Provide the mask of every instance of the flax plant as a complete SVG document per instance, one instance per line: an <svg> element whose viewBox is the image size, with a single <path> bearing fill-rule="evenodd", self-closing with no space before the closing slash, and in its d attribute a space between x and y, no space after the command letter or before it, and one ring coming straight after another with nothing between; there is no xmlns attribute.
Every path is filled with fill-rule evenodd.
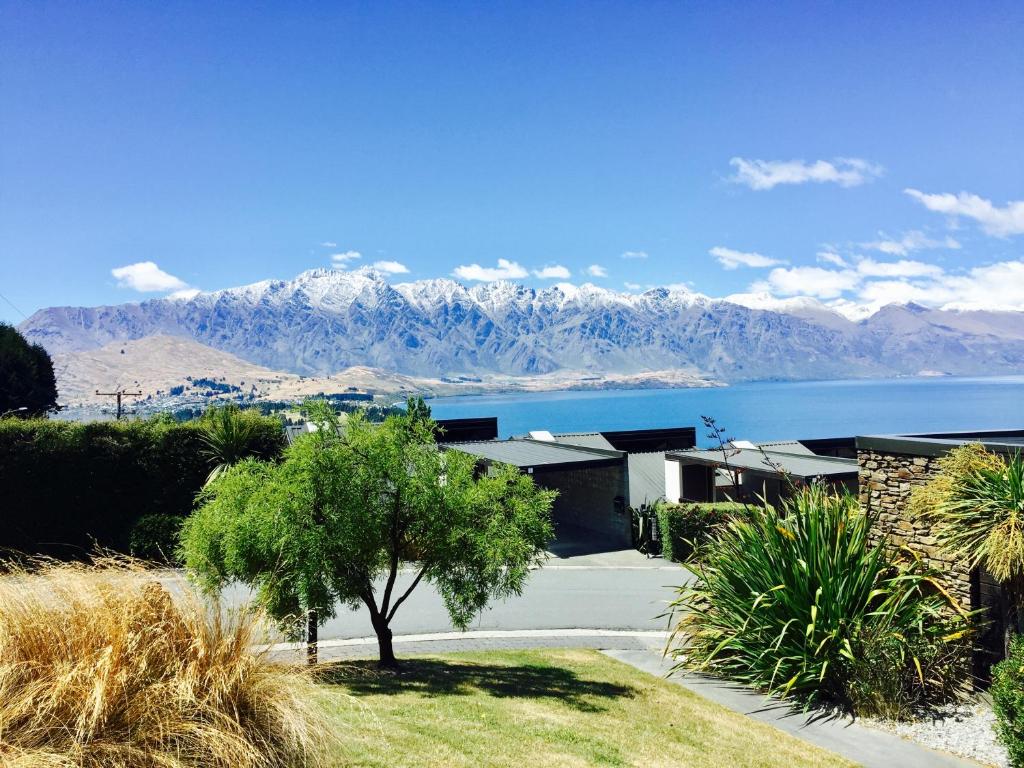
<svg viewBox="0 0 1024 768"><path fill-rule="evenodd" d="M228 468L250 455L250 446L255 426L253 419L243 412L235 404L227 404L223 406L213 406L204 415L201 422L202 427L201 440L203 445L201 452L213 467L205 483L209 484Z"/></svg>
<svg viewBox="0 0 1024 768"><path fill-rule="evenodd" d="M871 520L858 511L856 499L814 486L800 490L778 510L770 507L751 508L749 516L733 521L711 541L693 567L698 579L681 589L672 609L679 616L670 647L677 661L676 669L710 673L809 705L837 705L863 714L878 713L901 718L928 702L953 695L957 677L953 670L963 663L969 620L942 589L934 574L913 558L901 560L882 542L872 544L868 536ZM882 697L861 682L867 673L891 682L892 689Z"/></svg>

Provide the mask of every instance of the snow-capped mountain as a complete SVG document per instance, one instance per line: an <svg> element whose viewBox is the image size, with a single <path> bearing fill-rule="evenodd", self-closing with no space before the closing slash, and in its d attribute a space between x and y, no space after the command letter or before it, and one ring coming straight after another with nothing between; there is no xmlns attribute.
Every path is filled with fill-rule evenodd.
<svg viewBox="0 0 1024 768"><path fill-rule="evenodd" d="M981 375L1024 371L1024 313L943 311L912 305L891 305L857 322L812 299L780 300L752 293L717 300L682 289L656 288L640 294L621 293L594 286L561 284L539 290L504 281L467 287L450 279L437 279L391 285L374 270L344 271L321 269L304 272L290 281L269 280L237 288L120 305L89 308L59 307L40 310L21 325L22 332L54 353L94 349L114 341L132 340L158 334L186 337L264 367L306 375L327 374L359 364L411 375L431 376L461 374L539 374L565 369L625 373L674 368L727 380L829 378L913 374L922 370Z"/></svg>

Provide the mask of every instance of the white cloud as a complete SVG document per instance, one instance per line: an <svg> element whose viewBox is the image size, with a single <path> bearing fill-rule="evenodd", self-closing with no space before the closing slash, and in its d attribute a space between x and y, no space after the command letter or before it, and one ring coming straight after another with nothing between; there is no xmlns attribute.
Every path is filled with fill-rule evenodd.
<svg viewBox="0 0 1024 768"><path fill-rule="evenodd" d="M641 284L630 282L625 282L624 287L632 291L636 291L641 290L643 286Z"/></svg>
<svg viewBox="0 0 1024 768"><path fill-rule="evenodd" d="M117 279L119 287L123 287L142 292L156 292L179 291L189 288L186 282L162 270L153 261L146 261L111 269L111 275Z"/></svg>
<svg viewBox="0 0 1024 768"><path fill-rule="evenodd" d="M533 275L538 278L543 279L569 279L571 276L570 270L565 267L560 265L546 266L538 270L533 270Z"/></svg>
<svg viewBox="0 0 1024 768"><path fill-rule="evenodd" d="M710 249L709 253L715 257L726 270L734 270L742 266L758 268L779 265L782 261L754 252L742 252L723 247L717 246Z"/></svg>
<svg viewBox="0 0 1024 768"><path fill-rule="evenodd" d="M517 263L506 259L498 259L497 267L483 267L478 264L463 265L455 268L453 275L462 279L474 281L488 281L518 279L528 277L528 271Z"/></svg>
<svg viewBox="0 0 1024 768"><path fill-rule="evenodd" d="M860 302L876 309L889 304L914 302L923 303L933 303L929 300L935 297L937 289L941 290L938 285L925 286L911 282L905 279L896 280L877 280L866 283L858 293L858 298Z"/></svg>
<svg viewBox="0 0 1024 768"><path fill-rule="evenodd" d="M839 254L831 250L827 250L823 251L819 251L816 255L817 260L821 262L830 263L837 266L845 268L849 266L847 261Z"/></svg>
<svg viewBox="0 0 1024 768"><path fill-rule="evenodd" d="M592 277L605 278L608 276L608 272L606 268L600 265L592 264L586 268L586 273Z"/></svg>
<svg viewBox="0 0 1024 768"><path fill-rule="evenodd" d="M184 300L190 300L202 292L198 289L194 288L186 288L172 293L166 298Z"/></svg>
<svg viewBox="0 0 1024 768"><path fill-rule="evenodd" d="M320 244L320 246L326 248L332 248L337 247L337 243L335 242L329 241L325 241Z"/></svg>
<svg viewBox="0 0 1024 768"><path fill-rule="evenodd" d="M334 264L343 267L352 261L363 258L360 252L354 250L350 250L345 252L337 253L331 255L331 259Z"/></svg>
<svg viewBox="0 0 1024 768"><path fill-rule="evenodd" d="M377 261L372 264L373 269L374 269L387 274L404 274L409 273L409 269L403 264L397 261L385 260Z"/></svg>
<svg viewBox="0 0 1024 768"><path fill-rule="evenodd" d="M645 251L626 251L619 256L624 259L647 259L648 255Z"/></svg>
<svg viewBox="0 0 1024 768"><path fill-rule="evenodd" d="M809 266L787 268L774 268L769 274L766 280L757 282L750 286L750 291L756 293L766 291L773 294L781 294L787 296L809 296L824 299L838 298L843 294L856 288L861 280L861 276L853 270L833 270Z"/></svg>
<svg viewBox="0 0 1024 768"><path fill-rule="evenodd" d="M947 275L941 283L950 292L944 305L948 308L973 309L1006 310L1024 311L1024 259L997 263L973 268L965 275Z"/></svg>
<svg viewBox="0 0 1024 768"><path fill-rule="evenodd" d="M884 170L881 166L858 158L836 158L832 161L819 160L811 163L802 160L772 161L734 157L729 162L737 171L729 180L735 183L743 184L754 190L769 190L781 184L828 183L835 183L843 187L850 187L863 184L882 174Z"/></svg>
<svg viewBox="0 0 1024 768"><path fill-rule="evenodd" d="M908 187L904 192L932 211L942 213L952 217L964 217L976 220L987 234L998 237L1024 234L1024 200L1011 201L1001 208L980 196L964 192L955 195L951 193L928 194Z"/></svg>
<svg viewBox="0 0 1024 768"><path fill-rule="evenodd" d="M961 244L950 236L940 240L930 238L923 232L919 230L912 230L905 233L898 239L887 238L883 233L880 240L860 244L865 248L876 250L891 255L903 256L913 251L919 250L943 248L948 249L961 249Z"/></svg>
<svg viewBox="0 0 1024 768"><path fill-rule="evenodd" d="M944 274L944 270L939 266L915 260L901 260L893 262L880 262L866 257L857 263L857 270L860 274L870 277L885 277L918 278L922 277L937 278Z"/></svg>
<svg viewBox="0 0 1024 768"><path fill-rule="evenodd" d="M1024 260L1007 261L976 267L962 273L950 273L937 266L917 261L878 262L863 258L855 269L829 270L816 267L798 267L772 270L767 280L755 282L749 289L755 292L766 291L773 295L790 296L810 296L829 300L829 306L854 320L863 319L887 304L914 302L925 306L946 309L1024 311Z"/></svg>

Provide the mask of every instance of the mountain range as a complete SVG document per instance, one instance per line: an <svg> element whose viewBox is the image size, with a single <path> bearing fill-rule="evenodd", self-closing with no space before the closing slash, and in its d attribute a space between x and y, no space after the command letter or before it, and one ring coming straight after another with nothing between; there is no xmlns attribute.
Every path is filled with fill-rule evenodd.
<svg viewBox="0 0 1024 768"><path fill-rule="evenodd" d="M572 370L599 375L674 370L693 376L728 381L885 377L929 372L965 375L1024 373L1024 313L933 309L913 304L889 305L862 319L852 319L813 299L779 299L750 293L717 300L682 288L655 288L642 293L622 293L591 285L559 284L539 290L504 281L467 286L446 278L394 284L370 269L351 271L319 269L304 272L291 280L270 280L235 288L101 307L56 307L39 310L20 325L21 332L53 353L68 356L113 344L155 336L184 337L262 368L305 376L325 376L358 365L410 376L536 376Z"/></svg>

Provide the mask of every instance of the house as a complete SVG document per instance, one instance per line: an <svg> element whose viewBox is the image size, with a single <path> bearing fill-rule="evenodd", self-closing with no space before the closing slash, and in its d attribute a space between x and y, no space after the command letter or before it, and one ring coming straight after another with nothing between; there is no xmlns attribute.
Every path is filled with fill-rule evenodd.
<svg viewBox="0 0 1024 768"><path fill-rule="evenodd" d="M632 547L631 521L626 509L628 490L626 454L617 450L574 445L530 438L444 443L442 447L448 450L457 450L477 457L482 468L498 463L514 466L532 477L538 486L559 491L552 512L557 538L574 537L598 540L609 549Z"/></svg>
<svg viewBox="0 0 1024 768"><path fill-rule="evenodd" d="M693 448L696 444L696 431L694 427L671 427L635 430L613 430L586 432L552 433L545 431L533 431L526 437L560 444L620 451L626 454L628 492L626 498L629 506L635 508L654 503L664 497L664 460L666 451Z"/></svg>
<svg viewBox="0 0 1024 768"><path fill-rule="evenodd" d="M712 502L725 500L758 502L762 499L773 506L791 493L792 489L814 482L823 482L835 488L856 493L858 488L858 465L856 459L835 455L849 450L854 441L851 437L821 441L783 441L755 444L745 441L734 441L722 448L670 451L665 454L664 470L665 498L670 501ZM811 446L827 453L819 456Z"/></svg>
<svg viewBox="0 0 1024 768"><path fill-rule="evenodd" d="M483 440L445 443L444 447L476 455L484 465L499 462L515 466L532 477L537 484L560 492L552 512L558 538L575 537L587 538L610 549L632 547L632 520L627 507L656 502L664 495L664 451L692 447L697 439L693 426L654 429L556 433L537 429L525 435L503 440Z"/></svg>

